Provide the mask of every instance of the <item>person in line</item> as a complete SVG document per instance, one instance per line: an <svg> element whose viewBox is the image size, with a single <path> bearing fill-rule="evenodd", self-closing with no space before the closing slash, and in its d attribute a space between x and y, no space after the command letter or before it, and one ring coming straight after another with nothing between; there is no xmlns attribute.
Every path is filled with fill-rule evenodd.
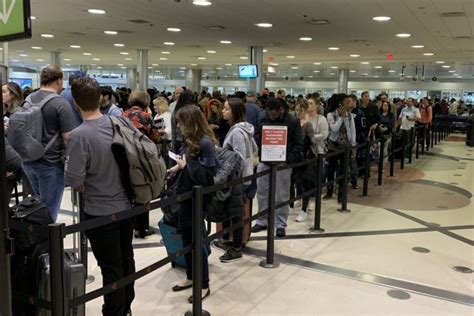
<svg viewBox="0 0 474 316"><path fill-rule="evenodd" d="M333 96L329 105L327 118L330 131L329 138L329 151L337 151L349 147L354 148L356 145L356 132L354 118L350 112L352 101L350 97L342 93ZM328 182L334 181L336 170L338 175L342 175L344 160L344 153L328 158L328 171L327 178ZM337 199L340 204L342 201L342 189L343 181L347 181L347 179L342 179L338 181L339 189ZM323 199L329 199L332 197L334 189L334 184L332 184L327 186L327 192Z"/></svg>
<svg viewBox="0 0 474 316"><path fill-rule="evenodd" d="M286 164L302 161L303 133L298 119L286 112L284 106L279 99L273 98L269 98L265 104L266 116L262 119L262 124L276 124L288 126L287 135ZM291 173L291 169L277 171L276 182L276 205L289 200L290 193ZM257 196L259 212L268 208L268 200L269 176L265 176L257 179ZM289 212L289 204L277 209L275 214L276 218L275 224L277 237L282 237L286 236L286 229ZM256 224L252 228L252 233L256 233L266 229L268 224L268 216L264 216L256 220ZM257 167L257 172L261 172L270 168L268 164L260 162ZM256 141L261 151L261 141ZM257 135L261 135L261 131Z"/></svg>
<svg viewBox="0 0 474 316"><path fill-rule="evenodd" d="M75 74L71 74L69 77L68 82L68 87L61 92L60 95L66 99L70 105L72 110L73 115L75 124L76 127L80 125L82 123L82 119L79 112L76 107L74 103L74 101L72 97L72 93L71 88L73 81L79 77Z"/></svg>
<svg viewBox="0 0 474 316"><path fill-rule="evenodd" d="M228 121L231 127L224 140L223 147L235 151L242 159L242 177L253 175L253 158L254 154L257 150L257 146L253 138L254 130L253 125L245 121L245 116L246 108L242 100L238 98L229 98L225 103L222 113L225 120ZM243 220L243 196L251 182L247 182L242 186L236 186L233 188L232 195L224 206L228 220L223 222L224 229L240 222ZM218 259L222 262L230 262L242 258L242 245L243 225L233 232L233 240L231 244L229 241L230 234L223 235L222 239L218 240L214 243L217 247L225 249L226 253Z"/></svg>
<svg viewBox="0 0 474 316"><path fill-rule="evenodd" d="M392 112L391 113L392 108L388 102L383 102L380 109L380 122L378 126L379 134L381 134L377 136L384 136L385 140L383 152L384 154L384 164L388 153L388 149L392 141L391 137L394 127L395 122L395 118Z"/></svg>
<svg viewBox="0 0 474 316"><path fill-rule="evenodd" d="M168 100L164 97L160 96L153 100L154 109L156 114L154 118L154 125L158 131L159 135L159 143L158 147L167 167L171 166L170 165L170 160L168 154L168 152L171 148L172 129L171 118L171 113L168 104Z"/></svg>
<svg viewBox="0 0 474 316"><path fill-rule="evenodd" d="M109 215L125 210L130 209L131 205L125 188L122 184L119 167L114 158L111 148L113 140L113 129L110 119L99 111L100 89L98 83L92 78L86 77L75 80L72 85L72 95L84 122L71 132L70 139L67 148L67 155L65 173L65 180L67 184L84 194L86 220ZM86 231L94 256L101 270L104 286L112 283L135 272L134 254L132 245L133 219L127 219ZM134 298L134 283L118 289L104 296L104 302L101 313L105 316L114 316L131 315L131 305Z"/></svg>
<svg viewBox="0 0 474 316"><path fill-rule="evenodd" d="M113 99L113 90L109 87L101 87L100 109L100 112L105 115L110 116L122 116L123 112L123 110L119 107L114 104Z"/></svg>
<svg viewBox="0 0 474 316"><path fill-rule="evenodd" d="M63 159L70 132L75 128L74 120L71 108L68 101L61 97L52 99L43 106L42 113L44 122L42 140L43 145L45 145L56 136L56 138L53 144L45 154L44 157L36 161L23 162L23 170L27 177L32 187L33 193L38 196L45 203L49 210L53 220L56 221L62 198L64 189L64 164ZM63 88L63 72L57 65L51 65L43 68L40 77L41 88L37 91L30 95L32 102L36 104L51 94L57 95Z"/></svg>
<svg viewBox="0 0 474 316"><path fill-rule="evenodd" d="M424 97L419 108L421 118L418 122L423 126L423 133L425 141L425 144L422 144L422 146L427 146L426 148L428 151L430 144L430 138L429 127L431 124L433 116L433 110L430 101L427 97Z"/></svg>
<svg viewBox="0 0 474 316"><path fill-rule="evenodd" d="M218 141L220 146L222 146L226 135L229 130L229 125L227 121L222 117L223 104L217 99L211 99L210 102L210 107L211 111L209 113L208 122L211 128L214 132L215 136Z"/></svg>
<svg viewBox="0 0 474 316"><path fill-rule="evenodd" d="M8 120L11 115L17 108L21 106L24 100L23 97L23 93L19 85L13 82L9 82L2 86L3 110L4 116L3 118L5 127L8 127Z"/></svg>
<svg viewBox="0 0 474 316"><path fill-rule="evenodd" d="M182 194L191 191L194 186L199 185L204 187L214 184L213 178L219 165L215 148L216 141L213 133L198 106L194 105L186 105L178 110L176 114L177 124L182 133L184 142L182 147L179 152L180 158L176 160L176 165L167 171L174 176L179 176L176 194ZM179 208L178 215L178 232L182 235L183 245L185 247L192 245L192 201L189 199L182 202ZM176 292L181 291L192 287L193 274L192 273L192 252L185 253L186 269L186 279L180 281L171 289ZM210 295L209 278L208 253L203 246L202 265L202 293L203 299ZM190 295L188 302L192 303L193 299ZM204 198L204 207L208 201ZM204 232L204 220L202 224Z"/></svg>
<svg viewBox="0 0 474 316"><path fill-rule="evenodd" d="M195 101L194 94L188 91L180 92L179 96L173 110L173 102L170 107L171 114L172 112L171 119L172 141L172 149L174 153L178 153L180 151L183 144L183 138L182 133L180 129L176 123L176 115L179 109L188 105L195 105ZM176 89L176 93L180 91L179 89Z"/></svg>
<svg viewBox="0 0 474 316"><path fill-rule="evenodd" d="M182 94L184 93L185 89L182 87L177 87L173 95L173 102L171 102L170 107L170 112L173 114L175 110L176 106L181 95Z"/></svg>
<svg viewBox="0 0 474 316"><path fill-rule="evenodd" d="M406 102L406 106L401 110L398 120L399 125L401 130L409 131L411 129L415 127L415 122L419 121L421 119L421 115L419 109L414 106L415 105L415 101L412 97L408 98Z"/></svg>
<svg viewBox="0 0 474 316"><path fill-rule="evenodd" d="M377 106L370 102L369 92L368 91L364 91L361 95L360 109L364 112L366 121L366 135L368 135L371 128L374 128L379 122L379 111L377 107Z"/></svg>

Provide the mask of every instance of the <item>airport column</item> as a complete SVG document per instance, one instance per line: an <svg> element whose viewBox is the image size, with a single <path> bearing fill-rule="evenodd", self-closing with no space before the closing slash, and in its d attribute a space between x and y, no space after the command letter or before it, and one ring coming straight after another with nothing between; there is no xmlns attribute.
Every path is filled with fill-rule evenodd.
<svg viewBox="0 0 474 316"><path fill-rule="evenodd" d="M52 65L56 65L60 67L61 67L61 53L57 51L54 51L50 53L50 64Z"/></svg>
<svg viewBox="0 0 474 316"><path fill-rule="evenodd" d="M247 79L247 91L252 90L257 92L261 92L265 87L265 73L263 67L263 47L255 46L250 46L248 49L248 58L249 64L257 65L258 70L258 74L257 78Z"/></svg>
<svg viewBox="0 0 474 316"><path fill-rule="evenodd" d="M4 42L3 44L2 57L2 64L6 67L8 67L9 61L9 44L8 42Z"/></svg>
<svg viewBox="0 0 474 316"><path fill-rule="evenodd" d="M137 87L137 69L134 67L131 67L127 68L127 87L133 90L135 90Z"/></svg>
<svg viewBox="0 0 474 316"><path fill-rule="evenodd" d="M343 93L347 94L348 92L348 80L349 70L347 69L341 69L339 70L338 85L338 93Z"/></svg>
<svg viewBox="0 0 474 316"><path fill-rule="evenodd" d="M137 49L138 57L138 89L145 90L147 90L148 86L148 50L146 49L139 49L138 51Z"/></svg>
<svg viewBox="0 0 474 316"><path fill-rule="evenodd" d="M201 87L202 69L187 69L186 72L185 81L185 85L187 89L189 89L194 92L200 93L201 89Z"/></svg>

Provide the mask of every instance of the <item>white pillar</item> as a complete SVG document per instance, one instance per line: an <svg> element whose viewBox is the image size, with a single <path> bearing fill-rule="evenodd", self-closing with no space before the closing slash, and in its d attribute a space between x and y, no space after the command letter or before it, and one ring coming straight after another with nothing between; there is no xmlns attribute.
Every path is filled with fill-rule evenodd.
<svg viewBox="0 0 474 316"><path fill-rule="evenodd" d="M349 70L347 69L341 69L339 70L338 87L338 93L343 93L347 94L348 92L348 80Z"/></svg>
<svg viewBox="0 0 474 316"><path fill-rule="evenodd" d="M61 53L56 51L54 51L50 53L50 64L52 65L56 65L60 67L61 67Z"/></svg>
<svg viewBox="0 0 474 316"><path fill-rule="evenodd" d="M138 83L138 89L147 90L148 86L148 50L146 49L139 49L138 51L137 49L138 57L138 63L137 67L139 80Z"/></svg>
<svg viewBox="0 0 474 316"><path fill-rule="evenodd" d="M202 69L188 69L186 72L185 81L185 85L187 89L189 89L194 92L200 93L201 89L201 87Z"/></svg>
<svg viewBox="0 0 474 316"><path fill-rule="evenodd" d="M129 68L127 68L127 87L133 90L137 89L137 69L133 67Z"/></svg>
<svg viewBox="0 0 474 316"><path fill-rule="evenodd" d="M263 68L263 47L255 46L250 46L248 49L248 58L249 64L257 65L258 71L258 77L254 79L247 79L247 91L252 90L258 93L261 93L265 86L265 72Z"/></svg>

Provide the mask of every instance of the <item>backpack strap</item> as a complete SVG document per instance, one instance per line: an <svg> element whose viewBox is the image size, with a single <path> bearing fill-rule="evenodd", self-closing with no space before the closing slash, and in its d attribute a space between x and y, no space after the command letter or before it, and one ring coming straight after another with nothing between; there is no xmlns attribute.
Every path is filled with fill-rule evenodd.
<svg viewBox="0 0 474 316"><path fill-rule="evenodd" d="M38 106L42 111L42 109L47 103L53 99L61 97L59 95L55 93L51 93L41 100L36 106ZM46 145L44 148L44 152L47 152L53 145L59 136L60 132L58 131L50 140ZM29 95L26 99L25 101L29 102L30 104L34 104L31 99L31 95Z"/></svg>

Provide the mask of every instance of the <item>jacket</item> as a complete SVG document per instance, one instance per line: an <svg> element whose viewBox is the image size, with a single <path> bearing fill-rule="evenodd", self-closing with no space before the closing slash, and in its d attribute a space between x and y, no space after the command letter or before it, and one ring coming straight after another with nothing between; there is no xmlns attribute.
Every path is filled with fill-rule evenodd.
<svg viewBox="0 0 474 316"><path fill-rule="evenodd" d="M225 137L223 144L223 147L227 147L233 150L238 153L241 157L243 161L242 176L245 177L249 176L253 174L253 155L257 150L257 146L253 138L254 132L254 128L251 123L245 122L241 122L232 126Z"/></svg>
<svg viewBox="0 0 474 316"><path fill-rule="evenodd" d="M345 125L347 133L348 140L352 147L354 147L357 145L356 138L356 131L354 119L354 115L352 113L348 113L348 115L344 117L339 116L338 110L333 112L329 113L327 118L329 127L329 140L336 143L339 139L339 132L343 124Z"/></svg>
<svg viewBox="0 0 474 316"><path fill-rule="evenodd" d="M5 145L6 165L6 171L9 172L13 172L21 168L22 164L22 160L18 153L11 146L8 142L8 141L5 137Z"/></svg>

